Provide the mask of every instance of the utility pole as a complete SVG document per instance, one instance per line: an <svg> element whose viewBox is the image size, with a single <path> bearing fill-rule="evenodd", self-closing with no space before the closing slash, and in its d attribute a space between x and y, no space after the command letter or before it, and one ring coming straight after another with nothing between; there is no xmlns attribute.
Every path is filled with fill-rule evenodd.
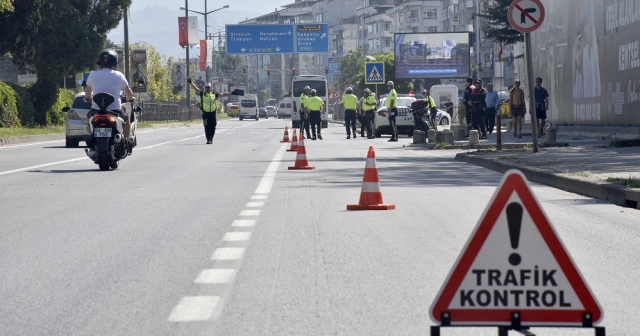
<svg viewBox="0 0 640 336"><path fill-rule="evenodd" d="M129 82L130 78L130 67L129 62L130 58L129 53L129 44L128 21L128 7L125 7L124 10L123 18L124 22L124 67L125 77Z"/></svg>
<svg viewBox="0 0 640 336"><path fill-rule="evenodd" d="M187 111L189 120L191 120L190 101L190 85L187 85L186 81L185 79L186 93L186 98L187 102L186 103ZM190 65L190 60L189 49L190 47L189 42L187 37L186 54L186 78L190 77L189 71ZM188 0L185 0L185 17L187 21L187 27L188 25ZM186 28L189 29L189 27Z"/></svg>

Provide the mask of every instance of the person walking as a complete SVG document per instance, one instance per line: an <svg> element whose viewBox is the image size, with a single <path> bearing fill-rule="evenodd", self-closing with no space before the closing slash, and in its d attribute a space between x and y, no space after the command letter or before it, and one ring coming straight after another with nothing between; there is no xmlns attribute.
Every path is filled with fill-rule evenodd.
<svg viewBox="0 0 640 336"><path fill-rule="evenodd" d="M203 125L205 130L206 144L212 144L212 140L215 135L217 124L216 112L221 109L221 105L218 99L221 95L223 97L231 95L229 93L217 94L212 91L211 83L206 83L203 91L196 86L190 78L186 80L192 87L201 100L201 106Z"/></svg>
<svg viewBox="0 0 640 336"><path fill-rule="evenodd" d="M454 108L454 104L449 96L447 99L447 101L444 105L445 108L451 119L452 120L454 120L454 116L453 114Z"/></svg>
<svg viewBox="0 0 640 336"><path fill-rule="evenodd" d="M364 116L365 116L364 120L367 130L367 139L375 139L375 135L374 124L376 111L375 110L377 103L376 99L371 93L370 89L365 88L364 93L363 104Z"/></svg>
<svg viewBox="0 0 640 336"><path fill-rule="evenodd" d="M306 130L306 134L307 138L311 138L309 126L309 111L306 105L306 103L309 97L311 90L310 86L305 86L303 92L300 97L300 106L301 104L300 113L300 134L303 134L303 130Z"/></svg>
<svg viewBox="0 0 640 336"><path fill-rule="evenodd" d="M514 80L514 87L509 91L510 107L511 113L513 120L513 136L515 137L522 138L522 128L523 118L525 114L525 98L524 91L520 87L520 80Z"/></svg>
<svg viewBox="0 0 640 336"><path fill-rule="evenodd" d="M326 107L324 103L321 98L317 97L317 93L315 89L311 89L311 96L306 99L305 105L309 113L308 119L310 124L312 133L311 140L316 140L316 133L318 139L322 140L321 131L321 113L323 113ZM317 131L315 130L317 126Z"/></svg>
<svg viewBox="0 0 640 336"><path fill-rule="evenodd" d="M397 93L394 88L394 84L391 80L387 82L387 87L389 90L385 104L387 108L388 114L388 118L392 133L391 140L390 138L389 142L397 142L398 138L396 122L397 110Z"/></svg>
<svg viewBox="0 0 640 336"><path fill-rule="evenodd" d="M357 111L360 107L357 96L353 95L353 90L350 86L345 90L345 94L341 100L341 104L344 108L345 112L345 124L347 135L347 139L351 139L351 131L353 131L354 140L357 136L356 125L357 115Z"/></svg>
<svg viewBox="0 0 640 336"><path fill-rule="evenodd" d="M467 130L465 137L469 137L469 132L472 127L472 117L471 112L472 108L471 97L472 94L475 89L472 78L468 77L465 82L466 88L464 93L462 102L465 108L465 120L467 124Z"/></svg>
<svg viewBox="0 0 640 336"><path fill-rule="evenodd" d="M486 98L486 90L482 86L483 81L480 79L475 80L475 87L476 87L471 96L472 110L471 109L472 124L472 128L478 131L481 135L481 139L486 139L486 130L484 121Z"/></svg>
<svg viewBox="0 0 640 336"><path fill-rule="evenodd" d="M540 136L544 135L544 128L545 122L547 118L547 114L549 98L549 94L545 88L541 86L542 82L542 78L538 77L535 81L536 82L534 90L535 98L535 111L538 122L539 123L538 134Z"/></svg>
<svg viewBox="0 0 640 336"><path fill-rule="evenodd" d="M487 94L485 100L485 108L484 121L486 126L489 133L493 133L495 123L496 115L498 115L497 108L500 103L499 96L497 92L493 90L493 84L489 83L487 86ZM497 125L497 132L500 132L501 128L501 125Z"/></svg>

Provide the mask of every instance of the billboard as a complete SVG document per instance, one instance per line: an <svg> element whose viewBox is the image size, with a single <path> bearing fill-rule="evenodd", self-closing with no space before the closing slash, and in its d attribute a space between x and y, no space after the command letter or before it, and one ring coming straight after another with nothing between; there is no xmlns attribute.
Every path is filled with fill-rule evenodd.
<svg viewBox="0 0 640 336"><path fill-rule="evenodd" d="M470 35L467 31L463 33L394 33L395 78L404 79L437 78L453 78L470 77L470 50L469 45Z"/></svg>
<svg viewBox="0 0 640 336"><path fill-rule="evenodd" d="M550 105L547 115L555 124L581 126L640 126L640 40L637 33L640 28L640 12L634 5L631 11L628 6L631 2L627 0L585 0L574 2L559 0L542 0L547 16L541 28L532 33L533 74L543 78L543 84L550 94Z"/></svg>
<svg viewBox="0 0 640 336"><path fill-rule="evenodd" d="M130 50L130 56L131 60L129 65L131 77L130 86L134 93L143 93L147 92L147 50Z"/></svg>
<svg viewBox="0 0 640 336"><path fill-rule="evenodd" d="M187 91L185 86L186 82L185 76L186 72L186 64L182 62L174 62L172 69L172 78L173 94L183 94Z"/></svg>

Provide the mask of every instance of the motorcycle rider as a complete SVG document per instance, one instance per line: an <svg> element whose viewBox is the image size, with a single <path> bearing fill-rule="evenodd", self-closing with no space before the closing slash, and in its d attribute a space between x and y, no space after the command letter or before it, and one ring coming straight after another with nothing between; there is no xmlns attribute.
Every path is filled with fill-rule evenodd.
<svg viewBox="0 0 640 336"><path fill-rule="evenodd" d="M371 93L370 89L366 88L364 90L363 109L365 114L364 123L366 124L367 132L367 139L375 139L374 129L375 112L376 114L375 108L377 104L375 97Z"/></svg>
<svg viewBox="0 0 640 336"><path fill-rule="evenodd" d="M353 95L353 90L350 86L345 91L346 94L342 97L341 103L345 110L345 124L347 135L347 139L351 139L351 131L353 131L353 135L354 139L357 138L356 123L357 116L356 115L358 109L360 109L357 96Z"/></svg>
<svg viewBox="0 0 640 336"><path fill-rule="evenodd" d="M87 116L89 118L99 111L99 107L96 103L92 101L93 93L107 93L114 97L114 101L109 105L107 109L117 113L125 122L123 129L123 136L127 139L128 149L131 154L133 143L133 138L130 133L131 131L131 118L127 118L121 110L121 102L120 97L121 91L125 93L127 98L127 102L134 102L135 100L133 93L126 78L121 72L116 70L118 62L118 56L115 50L109 48L101 51L98 56L97 63L101 68L90 73L86 81L85 96L85 101L92 103L92 107ZM92 142L92 136L89 134L90 142ZM87 129L90 131L90 124Z"/></svg>
<svg viewBox="0 0 640 336"><path fill-rule="evenodd" d="M311 89L311 96L306 100L305 105L309 112L309 116L308 118L311 125L312 136L310 140L316 140L316 133L318 139L322 140L321 131L322 126L321 123L321 113L323 113L326 107L324 103L321 98L317 97L316 89ZM317 132L315 131L317 126Z"/></svg>
<svg viewBox="0 0 640 336"><path fill-rule="evenodd" d="M475 89L470 96L470 98L472 105L471 113L472 123L472 127L480 132L481 132L481 139L486 139L486 130L484 122L484 117L486 105L486 90L482 86L482 79L477 79L475 83Z"/></svg>
<svg viewBox="0 0 640 336"><path fill-rule="evenodd" d="M305 86L303 92L300 97L300 106L301 104L300 113L300 133L302 136L304 130L306 130L306 134L307 138L311 138L309 127L309 111L306 105L306 103L309 97L311 90L310 86Z"/></svg>
<svg viewBox="0 0 640 336"><path fill-rule="evenodd" d="M217 123L216 115L222 108L221 104L218 99L218 97L225 97L231 95L228 93L216 94L212 89L211 83L206 83L203 91L198 88L193 82L191 78L187 78L187 81L192 87L201 100L201 106L203 123L205 130L206 144L212 144L212 140L215 134Z"/></svg>
<svg viewBox="0 0 640 336"><path fill-rule="evenodd" d="M426 107L429 112L428 117L429 117L434 128L437 126L436 123L436 118L437 112L436 105L434 99L430 95L430 91L428 88L423 90L423 95L427 101L427 105Z"/></svg>

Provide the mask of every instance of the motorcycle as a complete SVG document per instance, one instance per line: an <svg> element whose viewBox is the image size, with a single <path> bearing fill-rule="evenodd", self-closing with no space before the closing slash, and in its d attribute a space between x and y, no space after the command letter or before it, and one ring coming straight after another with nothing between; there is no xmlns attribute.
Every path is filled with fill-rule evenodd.
<svg viewBox="0 0 640 336"><path fill-rule="evenodd" d="M136 123L135 112L141 111L140 107L133 108L130 104L126 104L121 107L122 114L131 120L131 134L133 141L128 141L123 134L124 127L126 123L119 113L108 110L109 105L116 99L108 93L99 93L93 96L93 100L99 107L98 111L89 117L89 135L87 139L87 148L84 152L98 165L100 170L105 171L110 169L117 169L119 165L119 161L132 154L133 148L137 143L136 134ZM127 99L121 98L124 104Z"/></svg>
<svg viewBox="0 0 640 336"><path fill-rule="evenodd" d="M437 126L435 120L437 109L435 112L431 112L429 108L427 108L428 104L428 101L424 99L420 99L411 103L410 110L414 117L414 124L417 130L422 131L426 133L432 128L437 131Z"/></svg>

